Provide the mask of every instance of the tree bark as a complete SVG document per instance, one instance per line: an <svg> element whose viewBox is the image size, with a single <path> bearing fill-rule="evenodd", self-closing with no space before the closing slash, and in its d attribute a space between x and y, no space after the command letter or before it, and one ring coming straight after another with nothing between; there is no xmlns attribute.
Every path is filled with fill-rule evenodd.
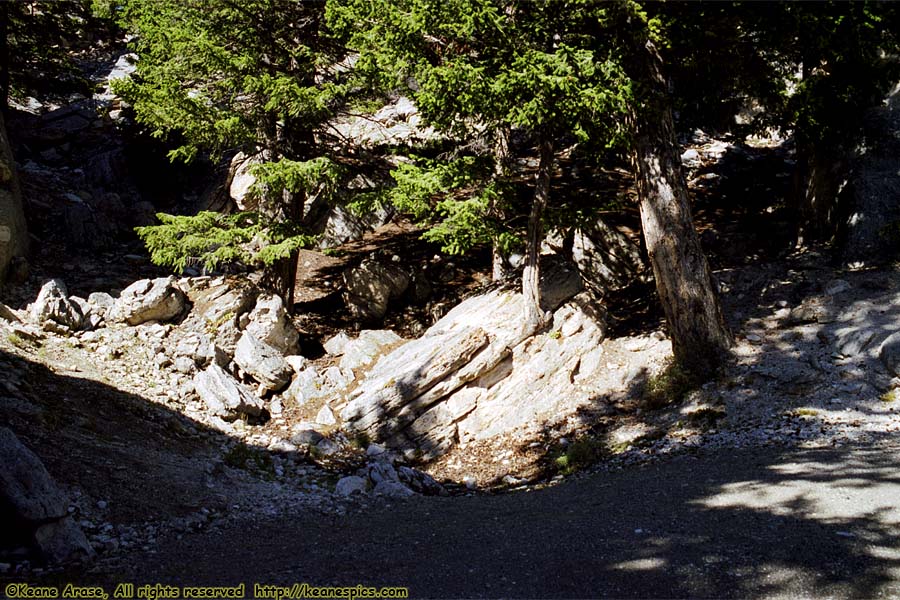
<svg viewBox="0 0 900 600"><path fill-rule="evenodd" d="M553 141L547 131L542 131L539 138L539 165L536 177L534 196L529 218L526 256L522 284L524 303L524 318L526 328L537 331L545 324L545 318L541 307L539 258L543 229L543 214L548 202L550 188L551 170L554 153Z"/></svg>
<svg viewBox="0 0 900 600"><path fill-rule="evenodd" d="M9 3L5 2L0 2L0 110L6 116L8 108L10 85L10 63L9 42L8 38L9 32L9 22L10 18L9 9Z"/></svg>
<svg viewBox="0 0 900 600"><path fill-rule="evenodd" d="M642 86L643 104L633 116L633 155L643 231L660 301L664 310L676 360L680 366L697 378L708 378L718 370L732 342L730 334L725 325L718 297L713 285L710 269L693 225L688 195L675 138L673 120L660 56L652 42L648 40L637 49L631 63L634 79Z"/></svg>
<svg viewBox="0 0 900 600"><path fill-rule="evenodd" d="M17 177L15 163L7 136L5 125L2 114L0 114L0 285L4 282L10 262L17 257L25 258L28 253L29 239L23 207L21 193Z"/></svg>
<svg viewBox="0 0 900 600"><path fill-rule="evenodd" d="M494 150L494 170L493 177L494 181L503 181L509 174L510 155L509 145L510 131L509 127L499 127L495 133ZM512 269L508 259L502 251L496 238L492 244L492 281L499 281L505 279L510 273ZM502 222L505 217L503 207L497 204L497 199L493 199L489 208L489 217Z"/></svg>

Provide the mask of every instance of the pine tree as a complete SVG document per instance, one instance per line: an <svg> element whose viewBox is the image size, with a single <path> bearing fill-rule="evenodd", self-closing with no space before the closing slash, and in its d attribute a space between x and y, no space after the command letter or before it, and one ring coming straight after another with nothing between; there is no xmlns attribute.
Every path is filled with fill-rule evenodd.
<svg viewBox="0 0 900 600"><path fill-rule="evenodd" d="M509 199L504 179L508 172L509 132L514 129L530 136L537 151L538 163L528 220L525 265L522 284L525 299L524 329L531 332L543 325L545 317L540 307L539 247L544 233L544 212L551 199L553 168L560 141L568 136L574 140L603 139L611 144L619 133L630 90L615 53L618 49L613 39L595 36L590 24L605 17L605 5L589 1L539 1L526 3L486 0L378 0L329 3L329 21L335 29L348 35L348 45L361 53L355 69L388 89L409 89L425 118L464 146L489 148L480 158L471 156L451 160L401 166L396 173L398 186L391 196L401 207L420 215L436 212L440 222L427 234L431 239L442 240L450 251L464 251L476 243L491 239L496 249L511 245L511 232L500 218ZM431 201L436 193L441 199L435 206Z"/></svg>
<svg viewBox="0 0 900 600"><path fill-rule="evenodd" d="M178 267L184 265L184 256L173 253L173 246L197 252L208 265L225 259L244 258L261 263L265 268L264 282L292 306L298 249L310 241L303 228L305 202L310 194L332 192L341 170L333 155L333 145L323 131L347 91L337 71L330 68L341 56L341 48L334 45L323 29L324 3L282 0L126 0L119 19L125 29L137 35L133 45L138 57L136 74L116 88L133 107L137 121L147 126L152 134L176 144L169 157L189 161L204 151L216 156L240 150L260 161L253 171L258 180L253 192L259 197L259 212L234 220L198 215L196 224L189 219L165 217L161 229L145 228L139 232L150 244L154 261ZM231 244L230 249L222 249L226 238ZM201 233L209 239L204 248ZM178 246L187 237L193 242ZM240 232L227 233L240 225Z"/></svg>

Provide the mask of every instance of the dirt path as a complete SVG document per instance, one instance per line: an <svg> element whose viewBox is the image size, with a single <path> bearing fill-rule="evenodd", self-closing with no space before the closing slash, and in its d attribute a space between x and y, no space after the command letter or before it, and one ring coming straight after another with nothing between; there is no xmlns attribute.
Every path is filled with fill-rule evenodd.
<svg viewBox="0 0 900 600"><path fill-rule="evenodd" d="M252 583L342 585L408 586L412 597L871 597L900 595L900 506L899 446L888 442L872 446L809 450L751 449L726 453L704 452L617 473L592 473L543 491L492 496L417 499L329 519L310 513L272 520L252 514L220 531L162 540L156 552L126 556L121 566L81 576L84 583L157 582L184 585L247 584L252 595Z"/></svg>

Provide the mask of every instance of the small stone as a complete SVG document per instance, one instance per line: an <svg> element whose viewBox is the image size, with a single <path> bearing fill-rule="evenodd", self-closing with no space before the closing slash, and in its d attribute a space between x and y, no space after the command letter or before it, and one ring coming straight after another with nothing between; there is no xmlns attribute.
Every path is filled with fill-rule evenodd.
<svg viewBox="0 0 900 600"><path fill-rule="evenodd" d="M462 480L467 489L471 490L475 490L477 487L477 482L475 478L471 476L465 476Z"/></svg>
<svg viewBox="0 0 900 600"><path fill-rule="evenodd" d="M412 497L415 493L411 489L398 481L384 480L375 485L373 493L378 496L382 496L399 499Z"/></svg>
<svg viewBox="0 0 900 600"><path fill-rule="evenodd" d="M847 281L840 279L835 279L828 282L825 286L824 290L825 294L829 296L833 296L841 293L850 289L851 285Z"/></svg>
<svg viewBox="0 0 900 600"><path fill-rule="evenodd" d="M366 450L366 455L372 457L381 455L385 453L386 451L385 447L375 443L371 443Z"/></svg>
<svg viewBox="0 0 900 600"><path fill-rule="evenodd" d="M101 500L97 502L97 507L102 510L104 510L108 507L108 503L103 500Z"/></svg>
<svg viewBox="0 0 900 600"><path fill-rule="evenodd" d="M332 411L328 406L323 406L318 412L316 416L316 423L323 425L328 426L336 424L336 420Z"/></svg>

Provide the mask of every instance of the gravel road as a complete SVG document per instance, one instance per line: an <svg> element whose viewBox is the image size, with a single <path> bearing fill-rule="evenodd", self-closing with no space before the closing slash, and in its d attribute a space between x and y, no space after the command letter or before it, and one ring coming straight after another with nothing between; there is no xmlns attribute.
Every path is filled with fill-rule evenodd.
<svg viewBox="0 0 900 600"><path fill-rule="evenodd" d="M549 489L492 496L420 498L326 519L314 513L268 519L250 515L219 530L162 541L156 553L132 554L116 572L85 574L85 581L111 585L121 580L182 585L233 585L239 582L277 584L408 586L411 597L613 597L617 598L784 597L898 597L900 588L900 446L884 442L877 445L810 450L758 449L703 452L620 472L586 474Z"/></svg>

